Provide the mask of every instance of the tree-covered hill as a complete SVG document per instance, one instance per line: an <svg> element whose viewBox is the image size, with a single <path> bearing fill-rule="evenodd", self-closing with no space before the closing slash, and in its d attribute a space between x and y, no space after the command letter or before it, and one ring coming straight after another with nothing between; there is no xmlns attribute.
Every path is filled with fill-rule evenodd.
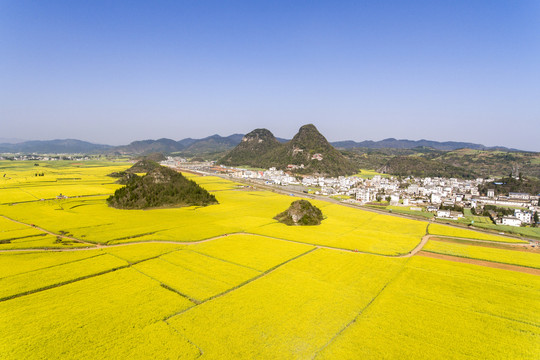
<svg viewBox="0 0 540 360"><path fill-rule="evenodd" d="M282 145L268 129L255 129L243 137L240 143L232 150L225 155L219 162L224 165L235 166L240 166L244 165L256 167L270 167L270 166L265 157L268 153L282 146Z"/></svg>
<svg viewBox="0 0 540 360"><path fill-rule="evenodd" d="M307 200L299 200L292 202L289 208L283 212L275 216L274 219L278 220L278 221L287 225L298 225L302 226L309 225L319 225L324 218L322 213L320 209L313 205Z"/></svg>
<svg viewBox="0 0 540 360"><path fill-rule="evenodd" d="M264 168L274 167L284 170L289 169L289 165L293 165L293 172L301 174L316 174L329 176L352 175L358 170L355 164L345 157L329 143L312 123L301 127L292 140L283 144L279 143L269 130L263 129L257 129L246 135L238 146L222 158L219 162L225 165L247 165Z"/></svg>
<svg viewBox="0 0 540 360"><path fill-rule="evenodd" d="M143 176L133 175L124 187L117 190L107 200L108 204L113 207L123 209L143 209L163 207L200 206L205 206L218 203L215 196L209 193L193 181L186 178L181 174L171 169L162 166L158 166Z"/></svg>

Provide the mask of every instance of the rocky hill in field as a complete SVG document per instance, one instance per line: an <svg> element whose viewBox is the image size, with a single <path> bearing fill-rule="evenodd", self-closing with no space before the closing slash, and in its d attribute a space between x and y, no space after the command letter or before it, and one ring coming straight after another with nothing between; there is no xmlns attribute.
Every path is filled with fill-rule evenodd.
<svg viewBox="0 0 540 360"><path fill-rule="evenodd" d="M321 133L317 129L314 125L309 124L301 127L293 139L269 155L271 161L279 163L279 168L286 169L288 165L298 166L296 172L304 174L315 174L331 176L350 175L355 174L358 170L354 164L331 145Z"/></svg>
<svg viewBox="0 0 540 360"><path fill-rule="evenodd" d="M268 165L265 158L267 154L282 146L282 145L268 129L255 129L243 137L240 143L220 160L220 163L224 165L237 166L243 165L257 167L263 167L263 165Z"/></svg>
<svg viewBox="0 0 540 360"><path fill-rule="evenodd" d="M290 207L285 211L275 216L274 219L278 220L278 221L287 225L319 225L323 219L323 216L321 210L306 200L298 200L291 203Z"/></svg>
<svg viewBox="0 0 540 360"><path fill-rule="evenodd" d="M131 180L136 177L136 173L147 173L161 166L158 163L147 158L142 158L144 159L140 160L127 170L119 172L114 172L107 175L111 177L118 178L120 179L115 182L117 183L122 184L126 184Z"/></svg>
<svg viewBox="0 0 540 360"><path fill-rule="evenodd" d="M163 166L159 166L149 171L145 176L138 176L133 174L124 187L117 190L107 200L109 206L122 209L143 209L165 207L198 206L205 206L218 203L215 196L209 193L193 181L185 178L182 174Z"/></svg>
<svg viewBox="0 0 540 360"><path fill-rule="evenodd" d="M356 173L356 166L331 145L312 123L301 127L291 141L281 144L275 139L271 132L265 129L258 129L245 136L239 145L219 161L226 165L247 165L264 168L273 167L284 170L288 169L300 174L315 174L331 176L350 175Z"/></svg>

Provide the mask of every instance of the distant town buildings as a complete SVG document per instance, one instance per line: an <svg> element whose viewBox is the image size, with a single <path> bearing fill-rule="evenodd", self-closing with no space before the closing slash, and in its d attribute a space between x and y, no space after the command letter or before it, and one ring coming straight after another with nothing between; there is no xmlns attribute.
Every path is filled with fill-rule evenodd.
<svg viewBox="0 0 540 360"><path fill-rule="evenodd" d="M269 185L292 186L305 192L323 195L344 195L352 197L348 201L364 204L380 200L387 200L391 205L407 207L411 209L422 209L433 212L440 218L457 220L464 215L460 212L446 209L451 208L466 208L481 209L488 204L500 207L520 208L511 216L505 216L498 219L495 213L493 221L501 225L520 226L524 224L532 224L534 213L540 210L538 204L539 194L513 193L506 195L497 195L494 188L488 189L486 196L482 196L477 188L485 183L492 183L495 179L480 179L466 180L462 179L430 177L422 178L410 177L404 178L373 176L370 180L356 176L346 177L328 177L309 175L300 176L292 174L289 170L298 169L296 165L289 166L287 171L271 168L267 170L254 170L220 166L216 166L212 163L186 163L181 160L175 160L175 164L183 168L210 173L228 174L230 177L248 179ZM164 164L171 164L172 160L168 159Z"/></svg>

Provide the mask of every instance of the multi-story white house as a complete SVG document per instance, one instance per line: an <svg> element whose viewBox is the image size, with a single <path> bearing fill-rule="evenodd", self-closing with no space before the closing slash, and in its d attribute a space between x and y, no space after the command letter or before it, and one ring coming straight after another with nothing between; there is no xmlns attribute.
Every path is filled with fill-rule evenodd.
<svg viewBox="0 0 540 360"><path fill-rule="evenodd" d="M514 226L518 227L521 226L521 220L516 217L512 216L503 216L500 221L501 224L504 225Z"/></svg>
<svg viewBox="0 0 540 360"><path fill-rule="evenodd" d="M532 221L532 213L527 211L524 211L517 209L514 212L514 216L519 219L522 223L525 223L530 224Z"/></svg>

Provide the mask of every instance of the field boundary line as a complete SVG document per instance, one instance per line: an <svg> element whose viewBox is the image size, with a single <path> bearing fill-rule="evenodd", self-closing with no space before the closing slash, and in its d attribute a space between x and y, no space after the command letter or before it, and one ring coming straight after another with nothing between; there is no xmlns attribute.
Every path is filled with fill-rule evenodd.
<svg viewBox="0 0 540 360"><path fill-rule="evenodd" d="M52 198L45 198L41 199L36 197L36 199L37 200L30 200L20 201L10 202L0 203L0 205L11 205L31 203L35 202L48 201L54 200L58 199L56 197ZM96 197L109 196L113 194L111 193L108 193L104 194L82 195L77 195L69 197L67 198L70 199L82 198L91 197ZM105 183L101 185L105 185L110 183ZM29 195L30 195L35 197L35 196L29 193ZM111 183L109 184L113 184L115 183ZM27 192L25 191L23 190L23 192ZM34 186L37 187L39 186Z"/></svg>
<svg viewBox="0 0 540 360"><path fill-rule="evenodd" d="M99 246L98 244L79 239L73 237L55 233L40 227L39 226L26 223L10 218L4 215L0 215L2 217L13 222L28 226L29 227L36 229L51 235L59 237L68 239L85 244L95 246L93 247Z"/></svg>
<svg viewBox="0 0 540 360"><path fill-rule="evenodd" d="M231 261L223 259L195 250L189 249L185 249L185 250L204 256L217 260L234 265L242 267L259 272L260 273L264 271L257 269L241 264Z"/></svg>
<svg viewBox="0 0 540 360"><path fill-rule="evenodd" d="M84 276L69 280L46 286L41 288L31 290L16 294L1 298L0 297L0 302L6 301L24 296L30 295L36 293L66 285L80 281L99 276L112 272L130 267L130 264L117 267L96 273Z"/></svg>
<svg viewBox="0 0 540 360"><path fill-rule="evenodd" d="M454 238L446 236L432 235L431 241L449 243L462 245L482 247L512 251L518 251L523 252L536 253L540 254L540 251L534 251L530 249L529 244L519 243L509 243L490 241L478 240L462 238Z"/></svg>
<svg viewBox="0 0 540 360"><path fill-rule="evenodd" d="M258 275L239 284L223 292L210 297L202 301L199 305L201 305L212 300L219 298L252 282L261 278L269 274L288 263L293 261L310 253L320 248L315 247L307 251L285 261L272 267ZM170 319L174 317L190 310L196 307L195 306L171 315L163 319L166 322Z"/></svg>
<svg viewBox="0 0 540 360"><path fill-rule="evenodd" d="M339 337L345 331L361 317L362 315L372 304L390 284L394 282L401 274L405 269L408 262L411 258L407 258L400 268L396 273L395 276L388 280L386 283L375 295L356 315L354 318L328 340L327 343L317 350L316 350L311 358L312 360L318 357L319 354Z"/></svg>
<svg viewBox="0 0 540 360"><path fill-rule="evenodd" d="M63 263L57 264L36 269L27 271L4 277L0 277L0 279L5 279L14 276L31 273L32 272L39 271L65 265L71 264L77 262L86 260L94 258L105 255L113 255L104 252L79 259L70 261ZM122 259L121 260L128 262L126 260Z"/></svg>
<svg viewBox="0 0 540 360"><path fill-rule="evenodd" d="M204 239L191 241L156 240L150 240L130 242L126 242L117 244L95 243L90 243L95 247L81 248L74 248L60 249L56 248L52 249L37 248L17 249L10 249L0 250L0 253L22 251L22 252L37 251L55 251L59 252L66 251L82 251L98 249L104 249L114 247L126 246L139 244L152 243L162 243L179 244L188 246L216 240L222 238L229 236L242 235L256 236L275 240L293 243L308 246L313 246L332 250L356 253L395 258L406 257L410 257L412 252L422 245L422 241L407 253L395 254L397 255L376 253L372 252L353 249L349 249L313 243L304 242L276 237L260 234L244 232L236 232L234 233L228 233Z"/></svg>
<svg viewBox="0 0 540 360"><path fill-rule="evenodd" d="M130 267L134 270L138 272L142 275L147 277L159 283L160 286L184 298L197 305L201 303L201 301L191 297L186 294L182 293L179 291L164 283L158 279L152 276L145 273L141 270L130 265Z"/></svg>
<svg viewBox="0 0 540 360"><path fill-rule="evenodd" d="M49 235L45 233L41 233L39 234L29 235L17 237L12 238L8 238L0 240L0 243L2 243L6 241L9 241L6 243L10 243L13 240L17 240L29 238L36 237L46 236ZM16 231L18 230L13 230Z"/></svg>
<svg viewBox="0 0 540 360"><path fill-rule="evenodd" d="M540 271L540 267L529 266L527 265L522 265L500 261L492 260L477 258L469 256L464 255L450 254L438 252L434 250L422 250L423 252L449 256L473 260L485 261L487 262L514 266L535 269ZM510 250L502 250L505 251L512 251Z"/></svg>
<svg viewBox="0 0 540 360"><path fill-rule="evenodd" d="M170 324L167 320L160 320L162 321L168 326L181 337L185 339L188 343L195 347L199 351L199 355L194 359L196 359L200 358L204 353L201 348L189 339L175 327Z"/></svg>
<svg viewBox="0 0 540 360"><path fill-rule="evenodd" d="M493 268L525 273L540 276L540 269L532 267L518 265L499 262L487 260L470 258L462 256L442 254L430 251L421 251L416 255L437 259L469 264L474 265Z"/></svg>

